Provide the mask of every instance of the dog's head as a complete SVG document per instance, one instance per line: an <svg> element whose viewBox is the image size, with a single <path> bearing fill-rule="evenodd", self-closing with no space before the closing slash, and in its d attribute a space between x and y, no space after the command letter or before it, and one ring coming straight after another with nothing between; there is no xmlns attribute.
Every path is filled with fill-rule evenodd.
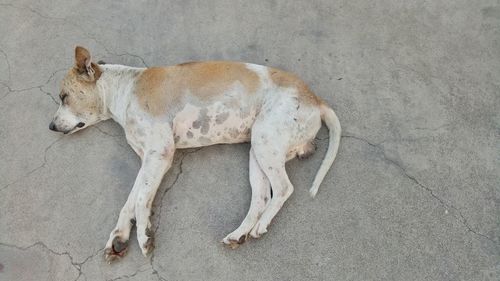
<svg viewBox="0 0 500 281"><path fill-rule="evenodd" d="M72 133L94 124L102 120L106 119L106 110L103 105L102 97L98 85L98 81L102 73L102 71L99 66L91 61L91 56L88 50L82 47L77 46L75 49L75 65L70 69L61 83L60 100L60 106L49 126L51 130L67 134Z"/></svg>

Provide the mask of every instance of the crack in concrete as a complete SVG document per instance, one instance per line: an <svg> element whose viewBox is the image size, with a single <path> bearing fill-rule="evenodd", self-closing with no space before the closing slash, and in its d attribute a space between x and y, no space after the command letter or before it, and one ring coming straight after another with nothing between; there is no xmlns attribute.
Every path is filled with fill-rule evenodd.
<svg viewBox="0 0 500 281"><path fill-rule="evenodd" d="M16 6L12 4L14 3L0 3L0 6L6 6L11 7L17 9L23 10L27 10L43 18L48 19L58 20L62 20L64 21L66 19L62 18L52 17L44 15L32 8L27 6Z"/></svg>
<svg viewBox="0 0 500 281"><path fill-rule="evenodd" d="M35 242L35 243L25 247L23 247L11 244L4 243L0 243L1 246L9 247L18 249L19 250L24 251L32 248L38 246L40 246L44 248L54 255L62 256L66 256L68 257L70 262L75 269L80 272L80 267L74 262L73 258L70 253L65 251L60 253L50 248L44 243L40 241ZM75 279L76 280L77 280L79 276Z"/></svg>
<svg viewBox="0 0 500 281"><path fill-rule="evenodd" d="M66 71L68 69L66 68L62 68L55 70L49 77L43 85L41 85L41 87L45 86L53 79L56 74L57 73L62 71Z"/></svg>
<svg viewBox="0 0 500 281"><path fill-rule="evenodd" d="M44 151L43 163L33 169L24 175L13 181L7 184L0 188L0 192L1 192L6 189L10 186L19 182L24 179L28 177L35 172L41 169L46 166L47 160L47 154L54 144L61 140L64 137L60 137L54 141L45 148Z"/></svg>
<svg viewBox="0 0 500 281"><path fill-rule="evenodd" d="M114 279L106 279L106 281L113 281L120 280L124 278L130 279L130 278L135 276L140 273L145 272L149 270L149 269L150 268L141 270L139 269L134 272L134 273L127 275L122 275L118 277L112 278Z"/></svg>
<svg viewBox="0 0 500 281"><path fill-rule="evenodd" d="M39 90L43 93L50 97L55 104L58 105L59 105L59 101L55 98L48 92L44 90L44 87L47 86L57 73L62 71L66 71L66 68L62 68L53 72L46 81L43 85L38 86Z"/></svg>
<svg viewBox="0 0 500 281"><path fill-rule="evenodd" d="M14 89L12 88L7 84L3 82L0 82L0 86L1 85L7 88L8 92L8 93L0 98L0 101L7 97L8 96L12 93L28 91L29 90L36 89L42 86L35 86L26 88L18 89Z"/></svg>
<svg viewBox="0 0 500 281"><path fill-rule="evenodd" d="M20 10L28 11L39 16L40 17L45 19L62 21L63 22L73 26L79 29L83 32L84 32L86 36L90 39L94 40L97 44L102 45L102 44L95 39L96 38L91 37L87 31L79 25L65 18L55 17L45 15L38 11L28 6L17 6L12 3L1 3L0 6L5 6Z"/></svg>
<svg viewBox="0 0 500 281"><path fill-rule="evenodd" d="M81 26L71 21L66 18L58 17L54 17L42 14L42 13L28 6L17 6L12 3L0 3L0 6L5 6L21 10L28 11L37 15L42 18L52 20L56 20L61 21L75 27L84 33L84 36L92 40L99 45L105 50L107 54L116 56L120 57L121 56L129 56L137 58L141 60L142 64L146 67L148 66L143 57L139 55L126 52L118 53L109 49L105 44L96 38L96 37Z"/></svg>
<svg viewBox="0 0 500 281"><path fill-rule="evenodd" d="M140 59L142 63L145 67L148 67L148 65L143 57L135 54L132 54L128 52L118 53L115 51L110 50L104 43L99 40L93 35L84 30L82 27L78 26L85 34L88 38L92 40L102 47L108 55L117 56L117 57L128 56L134 57ZM73 25L77 26L76 24Z"/></svg>
<svg viewBox="0 0 500 281"><path fill-rule="evenodd" d="M155 236L160 226L163 204L163 200L165 196L168 192L170 190L174 187L183 172L183 162L185 158L187 155L195 153L203 149L205 147L199 147L201 148L197 148L190 151L183 151L183 153L179 161L179 170L175 176L174 180L163 192L160 198L160 204L158 213L157 218L157 224L154 230ZM154 266L154 262L155 252L153 251L151 255L150 262L151 267L153 271L153 275L156 275L159 279L160 280L165 281L165 280Z"/></svg>
<svg viewBox="0 0 500 281"><path fill-rule="evenodd" d="M83 260L82 262L78 263L77 264L79 268L79 274L75 280L75 281L79 279L82 276L84 276L87 281L87 279L85 275L82 268L84 264L85 264L90 260L101 253L105 248L106 247L103 247L99 249L94 253Z"/></svg>
<svg viewBox="0 0 500 281"><path fill-rule="evenodd" d="M42 86L38 88L40 89L39 90L46 95L51 98L53 102L57 105L59 105L59 103L50 93L45 91L43 88L43 86Z"/></svg>
<svg viewBox="0 0 500 281"><path fill-rule="evenodd" d="M8 92L8 93L0 98L0 101L7 97L8 96L12 93L17 93L26 91L38 88L41 92L46 94L48 96L58 105L59 103L50 93L46 92L43 88L44 87L52 80L56 73L60 72L67 69L58 69L52 73L46 81L46 82L40 85L30 87L26 88L16 89L12 88L7 84L3 82L0 81L0 85L2 85L7 88Z"/></svg>
<svg viewBox="0 0 500 281"><path fill-rule="evenodd" d="M60 20L75 26L84 32L83 28L63 18L52 17L44 15L38 11L30 7L24 6L16 6L11 3L0 3L0 6L9 7L16 9L28 11L37 15L42 18L54 20ZM55 70L49 78L44 84L37 86L27 88L19 89L14 89L5 83L1 82L0 83L7 88L9 92L0 99L0 101L9 95L14 92L20 92L38 88L44 93L49 96L57 105L58 103L51 94L43 90L43 87L47 85L56 73L63 70ZM11 70L10 63L8 59L7 55L2 49L0 51L6 58L9 69L9 79L11 79Z"/></svg>
<svg viewBox="0 0 500 281"><path fill-rule="evenodd" d="M446 123L448 124L444 124L433 128L419 127L414 127L414 130L421 130L434 131L441 130L439 129L445 128L452 125L451 123Z"/></svg>
<svg viewBox="0 0 500 281"><path fill-rule="evenodd" d="M138 55L133 54L126 52L125 52L121 54L112 53L107 50L109 54L110 53L111 54L119 57L124 56L128 56L135 57L141 60L141 61L145 67L149 67L147 63L145 62L144 58ZM104 49L104 46L103 47Z"/></svg>
<svg viewBox="0 0 500 281"><path fill-rule="evenodd" d="M55 255L62 256L66 256L68 257L71 264L78 272L78 276L74 279L75 281L79 279L83 273L82 270L82 266L89 260L97 255L101 251L105 249L103 248L102 248L97 251L83 260L82 262L76 262L71 254L67 251L62 252L58 252L54 250L49 247L44 243L42 241L38 241L30 245L23 247L12 244L4 243L0 242L0 246L8 247L17 249L23 251L25 251L34 247L39 246L46 249L46 250Z"/></svg>
<svg viewBox="0 0 500 281"><path fill-rule="evenodd" d="M363 138L357 136L351 135L342 135L342 138L351 138L365 143L376 149L382 156L385 161L394 166L398 168L402 173L404 175L429 194L435 199L443 206L449 209L453 209L458 213L459 217L453 215L456 219L464 225L468 232L470 232L478 236L480 236L490 241L495 244L497 244L494 240L488 236L477 231L472 228L468 221L460 210L452 204L446 202L441 198L435 194L434 190L421 183L418 179L408 173L406 169L401 164L394 160L388 157L385 152L385 149L380 146L380 144L373 143Z"/></svg>
<svg viewBox="0 0 500 281"><path fill-rule="evenodd" d="M44 91L43 88L45 86L50 82L57 72L64 70L65 69L60 69L53 72L46 81L43 85L37 86L21 89L14 89L1 81L0 84L4 86L9 90L8 94L0 98L0 101L7 97L10 94L14 92L21 92L37 88L44 93L49 96L50 96L54 103L59 104L53 97L50 93ZM47 153L50 148L57 142L63 138L60 137L54 141L45 148L44 153L44 160L42 164L36 167L21 177L5 185L0 188L0 192L6 189L10 186L24 179L45 166L47 162Z"/></svg>
<svg viewBox="0 0 500 281"><path fill-rule="evenodd" d="M195 153L204 148L202 146L201 148L197 148L193 150L183 152L183 153L179 161L179 171L175 176L173 183L164 190L160 198L160 203L159 210L157 218L158 222L157 225L155 229L155 234L158 229L160 225L162 210L163 204L163 200L165 196L168 192L177 182L183 172L183 162L185 158L187 155Z"/></svg>
<svg viewBox="0 0 500 281"><path fill-rule="evenodd" d="M167 281L167 279L166 279L160 275L158 271L155 269L154 268L152 263L151 261L151 266L153 270L152 274L156 276L157 276L158 279L162 281Z"/></svg>
<svg viewBox="0 0 500 281"><path fill-rule="evenodd" d="M118 53L109 49L106 45L95 37L95 36L88 32L81 26L65 18L55 17L45 15L34 9L28 6L17 6L11 3L0 3L0 6L5 6L20 10L28 11L35 14L40 17L45 19L62 21L75 27L82 31L86 37L94 41L104 49L108 55L119 56L117 57L125 56L129 56L134 57L139 59L146 68L148 65L143 57L139 55L130 53L128 52ZM8 93L0 98L0 102L2 100L14 92L21 92L38 88L40 91L51 98L56 105L60 103L48 92L43 89L51 80L57 72L63 71L67 69L59 69L52 73L52 74L44 84L27 88L18 89L14 89L10 87L7 83L0 81L0 85L2 85L8 89ZM7 61L9 77L9 82L11 82L11 66L6 52L0 49L0 54L1 52Z"/></svg>

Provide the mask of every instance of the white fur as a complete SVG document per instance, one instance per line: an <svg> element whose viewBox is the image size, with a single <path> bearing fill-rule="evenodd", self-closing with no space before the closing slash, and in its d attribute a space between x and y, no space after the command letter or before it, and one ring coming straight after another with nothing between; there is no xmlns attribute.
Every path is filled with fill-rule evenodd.
<svg viewBox="0 0 500 281"><path fill-rule="evenodd" d="M61 102L59 107L55 115L54 121L58 122L59 127L60 131L67 133L77 131L78 128L75 127L76 124L79 123L79 119L77 117L74 112L70 111L72 110L66 106L64 106L62 102Z"/></svg>
<svg viewBox="0 0 500 281"><path fill-rule="evenodd" d="M136 79L145 69L115 65L102 65L103 72L97 83L105 111L105 116L101 119L112 118L124 128L127 141L142 160L142 165L136 180L127 200L120 213L116 227L111 233L106 246L107 260L112 260L116 254L114 247L116 240L123 242L128 241L132 225L131 220L136 220L139 244L144 255L151 251L152 241L147 231L151 226L149 218L151 212L151 205L162 178L171 165L175 149L204 146L219 143L234 143L251 141L252 146L249 159L250 179L252 190L252 198L249 211L241 225L223 239L224 243L235 246L245 240L248 235L258 237L265 233L270 222L294 190L285 170L285 162L299 154L304 154L310 147L313 139L321 125L321 120L326 113L328 127L336 132L331 135L337 143L333 145L331 137L329 153L314 184L311 194L315 194L319 185L335 156L338 146L340 128L330 109L301 102L296 89L279 87L271 81L267 67L253 64L246 64L247 68L255 72L261 81L256 93L249 95L238 80L218 98L209 104L201 102L197 97L186 90L178 110L173 116L167 112L159 117L153 116L144 111L134 93ZM71 114L61 109L60 114L71 121ZM274 193L271 199L271 185Z"/></svg>

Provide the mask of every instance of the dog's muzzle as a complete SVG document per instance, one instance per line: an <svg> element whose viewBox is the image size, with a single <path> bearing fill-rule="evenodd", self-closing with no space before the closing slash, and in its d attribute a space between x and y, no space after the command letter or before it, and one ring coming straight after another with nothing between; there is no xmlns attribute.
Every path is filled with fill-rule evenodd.
<svg viewBox="0 0 500 281"><path fill-rule="evenodd" d="M53 121L49 124L49 129L53 131L57 131L56 132L58 131L56 127L56 126Z"/></svg>
<svg viewBox="0 0 500 281"><path fill-rule="evenodd" d="M54 122L52 121L49 125L49 129L56 132L64 132L62 133L66 134L76 129L77 128L81 128L85 126L85 123L81 122L78 123L73 129L65 131L60 131L56 126Z"/></svg>

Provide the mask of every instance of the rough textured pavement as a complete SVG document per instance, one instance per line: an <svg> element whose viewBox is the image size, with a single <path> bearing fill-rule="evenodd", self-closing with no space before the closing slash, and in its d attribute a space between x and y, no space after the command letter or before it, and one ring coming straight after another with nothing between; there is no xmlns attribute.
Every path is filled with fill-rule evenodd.
<svg viewBox="0 0 500 281"><path fill-rule="evenodd" d="M0 11L0 280L417 280L500 280L500 1L349 1L102 1L98 3L59 1L1 1ZM165 178L156 198L153 219L156 230L156 248L152 257L142 257L133 233L129 254L118 263L107 265L103 260L103 247L131 188L140 163L126 142L121 127L110 121L66 137L48 130L48 125L57 107L58 83L72 63L75 44L87 46L98 60L136 66L170 65L186 61L215 59L238 60L279 67L297 73L336 110L344 130L338 157L314 201L307 192L327 147L327 133L323 127L318 136L318 151L311 159L290 161L288 170L296 190L262 239L250 241L235 251L224 247L218 242L240 224L249 206L248 145L222 145L177 152L174 166Z"/></svg>

